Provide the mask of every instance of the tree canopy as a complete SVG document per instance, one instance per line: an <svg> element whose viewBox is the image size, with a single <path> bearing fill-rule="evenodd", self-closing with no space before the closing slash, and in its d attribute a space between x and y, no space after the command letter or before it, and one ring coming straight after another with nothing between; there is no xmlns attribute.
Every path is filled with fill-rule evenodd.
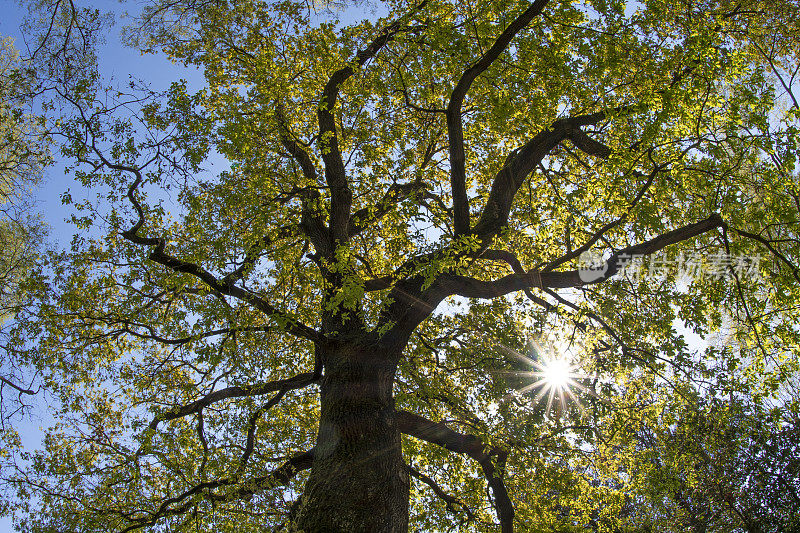
<svg viewBox="0 0 800 533"><path fill-rule="evenodd" d="M355 6L260 0L150 0L125 28L127 45L196 69L205 76L202 88L178 79L165 88L134 80L123 86L101 78L94 58L107 18L69 2L36 2L46 14L36 27L49 82L42 93L51 130L74 174L97 198L88 202L62 196L78 232L67 252L54 252L24 281L24 302L4 342L15 363L36 373L56 419L40 450L20 450L13 430L4 432L4 503L24 531L583 531L780 531L798 525L797 400L800 190L797 169L799 3L758 0L534 0L400 0Z"/></svg>
<svg viewBox="0 0 800 533"><path fill-rule="evenodd" d="M20 284L30 267L43 236L44 228L34 213L31 197L32 189L39 181L43 167L50 161L49 146L42 133L43 121L30 111L31 76L25 70L12 40L0 38L0 328L18 309L20 302ZM0 404L10 390L15 394L33 394L19 379L23 377L16 365L13 357L4 357L0 350ZM0 416L6 417L5 405L0 405ZM15 410L17 402L11 402L11 411Z"/></svg>

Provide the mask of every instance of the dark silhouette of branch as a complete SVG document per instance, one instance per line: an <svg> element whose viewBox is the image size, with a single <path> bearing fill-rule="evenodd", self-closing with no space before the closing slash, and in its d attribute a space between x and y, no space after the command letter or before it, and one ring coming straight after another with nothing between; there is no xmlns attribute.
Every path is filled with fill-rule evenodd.
<svg viewBox="0 0 800 533"><path fill-rule="evenodd" d="M467 297L489 299L528 288L566 288L599 283L612 277L633 257L650 255L670 245L685 241L719 227L723 226L724 222L718 214L712 214L708 219L679 228L642 243L624 248L613 253L594 279L582 279L579 270L561 271L545 271L533 270L523 273L515 273L493 281L488 281L452 274L442 274L437 282L444 287L446 293Z"/></svg>
<svg viewBox="0 0 800 533"><path fill-rule="evenodd" d="M497 447L487 446L476 436L457 432L441 422L437 423L411 412L399 411L397 415L398 426L401 432L437 445L454 452L467 455L478 462L482 469L493 494L495 510L501 525L501 533L513 533L513 526L514 509L500 473L504 467L508 452Z"/></svg>
<svg viewBox="0 0 800 533"><path fill-rule="evenodd" d="M550 152L564 140L571 139L578 148L586 147L591 155L607 156L606 151L599 148L597 141L587 142L588 136L578 128L598 123L608 118L610 113L622 111L620 108L596 113L558 119L547 129L539 133L521 147L514 150L507 156L505 163L493 180L489 196L479 219L472 231L487 243L507 225L511 207L515 196L525 179ZM576 144L575 138L580 139Z"/></svg>
<svg viewBox="0 0 800 533"><path fill-rule="evenodd" d="M385 27L367 47L357 53L352 63L334 72L324 88L317 113L319 128L319 146L324 164L326 180L331 192L330 223L331 250L337 242L345 242L348 236L350 213L352 202L352 192L347 181L345 168L338 142L335 119L333 112L341 85L356 72L353 63L362 68L369 60L376 56L383 47L400 33L413 30L415 27L406 26L401 18ZM408 14L410 15L423 6L424 2Z"/></svg>
<svg viewBox="0 0 800 533"><path fill-rule="evenodd" d="M301 221L300 226L314 245L318 253L325 255L330 254L330 235L322 214L318 213L313 205L321 196L317 189L304 188L299 195L302 207ZM282 106L278 103L275 113L280 133L281 142L284 147L299 165L307 182L311 184L317 184L317 172L311 157L300 145L295 139L288 127Z"/></svg>
<svg viewBox="0 0 800 533"><path fill-rule="evenodd" d="M475 518L470 508L461 500L447 493L437 484L435 480L410 466L407 466L409 472L411 476L416 478L428 485L438 497L445 501L447 507L450 512L454 513L458 512L455 506L459 506L467 516L467 521L473 521Z"/></svg>
<svg viewBox="0 0 800 533"><path fill-rule="evenodd" d="M469 206L466 188L465 154L461 113L462 105L465 97L474 80L482 73L505 51L516 34L528 25L546 6L549 0L535 0L526 10L510 23L481 58L464 72L452 92L448 104L446 113L449 143L451 186L453 199L454 217L454 226L456 236L470 232Z"/></svg>
<svg viewBox="0 0 800 533"><path fill-rule="evenodd" d="M0 383L11 387L17 391L21 396L22 394L29 395L35 395L37 392L31 389L27 389L21 386L16 384L0 374Z"/></svg>
<svg viewBox="0 0 800 533"><path fill-rule="evenodd" d="M155 417L149 425L149 429L155 429L160 422L176 419L199 412L204 408L212 404L226 399L244 397L250 397L262 395L272 392L279 392L279 400L287 391L305 387L315 383L319 377L313 373L303 373L291 378L244 386L234 386L209 393L202 398L186 405L174 408Z"/></svg>
<svg viewBox="0 0 800 533"><path fill-rule="evenodd" d="M729 229L742 237L756 241L765 247L782 262L787 265L796 281L800 282L800 268L792 262L774 246L774 242L760 235L756 234L740 229L729 226Z"/></svg>
<svg viewBox="0 0 800 533"><path fill-rule="evenodd" d="M220 279L215 276L197 264L182 260L165 252L167 242L164 238L144 237L138 234L145 221L144 209L136 198L135 192L143 180L140 168L109 162L99 150L95 149L95 152L105 165L112 169L132 173L136 178L129 187L127 196L137 213L138 219L130 229L122 232L124 238L135 244L152 247L149 259L176 272L189 274L197 278L213 290L221 294L233 297L248 303L272 318L281 325L283 330L294 335L307 339L315 343L325 343L325 337L316 330L300 322L297 318L277 309L266 300L256 294L234 284L227 276Z"/></svg>
<svg viewBox="0 0 800 533"><path fill-rule="evenodd" d="M193 496L199 496L205 499L220 502L229 502L248 497L260 491L288 484L296 474L311 467L314 453L313 448L308 451L296 454L279 467L266 475L243 480L236 478L223 478L218 480L200 483L178 495L164 500L157 511L147 518L135 520L133 524L123 530L124 533L155 525L162 518L183 514L192 509L198 503L191 501L179 507L171 507L171 505L179 503ZM212 490L233 485L238 485L237 489L219 494Z"/></svg>

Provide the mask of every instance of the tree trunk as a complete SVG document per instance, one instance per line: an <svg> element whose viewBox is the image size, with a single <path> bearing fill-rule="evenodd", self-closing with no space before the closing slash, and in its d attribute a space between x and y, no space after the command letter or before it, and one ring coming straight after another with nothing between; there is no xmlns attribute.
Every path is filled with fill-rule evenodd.
<svg viewBox="0 0 800 533"><path fill-rule="evenodd" d="M311 473L306 485L295 524L298 530L307 533L327 532L332 533L406 533L408 525L409 480L402 455L400 435L397 424L392 389L397 359L384 353L367 353L363 350L349 349L325 357L325 371L321 386L321 407L320 424Z"/></svg>

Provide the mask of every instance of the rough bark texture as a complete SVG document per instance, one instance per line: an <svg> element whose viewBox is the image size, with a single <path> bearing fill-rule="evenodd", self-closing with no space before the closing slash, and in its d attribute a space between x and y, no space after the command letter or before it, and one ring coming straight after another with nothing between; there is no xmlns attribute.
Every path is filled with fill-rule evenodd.
<svg viewBox="0 0 800 533"><path fill-rule="evenodd" d="M326 356L325 373L321 385L321 417L313 464L296 522L297 529L309 533L325 532L406 533L408 525L409 478L403 459L392 390L396 359L357 348L346 348Z"/></svg>

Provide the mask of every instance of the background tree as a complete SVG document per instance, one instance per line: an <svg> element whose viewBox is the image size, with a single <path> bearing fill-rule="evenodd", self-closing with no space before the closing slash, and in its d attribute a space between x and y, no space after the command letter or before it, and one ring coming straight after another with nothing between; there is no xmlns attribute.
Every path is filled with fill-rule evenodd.
<svg viewBox="0 0 800 533"><path fill-rule="evenodd" d="M23 530L133 531L138 529L204 531L407 531L410 521L418 530L609 529L638 527L630 476L610 477L603 463L635 457L636 449L610 446L618 413L636 414L653 391L687 380L700 385L711 378L730 396L756 391L755 405L776 393L797 368L797 231L800 203L795 164L797 106L793 94L799 5L795 2L545 1L387 2L372 19L352 24L294 2L183 1L149 3L127 35L133 46L201 69L207 86L194 92L181 80L163 92L138 84L104 88L90 69L65 69L56 100L68 110L57 126L65 154L76 162L75 173L101 200L75 204L78 235L66 256L56 256L26 287L34 302L26 307L10 342L19 361L40 370L61 422L49 431L42 450L5 464L3 480L18 491L17 514ZM581 402L542 399L534 369L548 350L571 355L581 368L572 378ZM675 267L642 277L622 272L632 255L651 260L669 258L706 266L689 279L678 279ZM736 349L693 350L675 327L681 322L703 337L731 323ZM744 269L722 254L765 256L758 269ZM590 250L603 259L590 279L579 259ZM546 349L531 352L530 336Z"/></svg>
<svg viewBox="0 0 800 533"><path fill-rule="evenodd" d="M701 396L692 385L683 388L683 396L660 392L633 417L630 412L619 411L612 426L618 430L604 444L608 462L604 471L607 480L630 476L625 483L626 495L632 503L629 519L640 528L655 531L760 531L797 531L799 526L800 464L797 460L798 438L796 414L780 409L765 410L763 405L753 405L740 398L718 398L708 389Z"/></svg>
<svg viewBox="0 0 800 533"><path fill-rule="evenodd" d="M15 314L20 304L20 284L29 270L43 235L43 226L34 214L31 202L31 190L40 181L42 169L50 160L48 143L42 135L43 121L32 113L30 107L31 75L25 70L11 39L0 39L0 325ZM15 412L19 404L7 401L9 389L17 396L25 394L30 395L33 391L24 384L24 379L14 364L14 358L0 357L0 415L4 420L8 414L7 408Z"/></svg>

